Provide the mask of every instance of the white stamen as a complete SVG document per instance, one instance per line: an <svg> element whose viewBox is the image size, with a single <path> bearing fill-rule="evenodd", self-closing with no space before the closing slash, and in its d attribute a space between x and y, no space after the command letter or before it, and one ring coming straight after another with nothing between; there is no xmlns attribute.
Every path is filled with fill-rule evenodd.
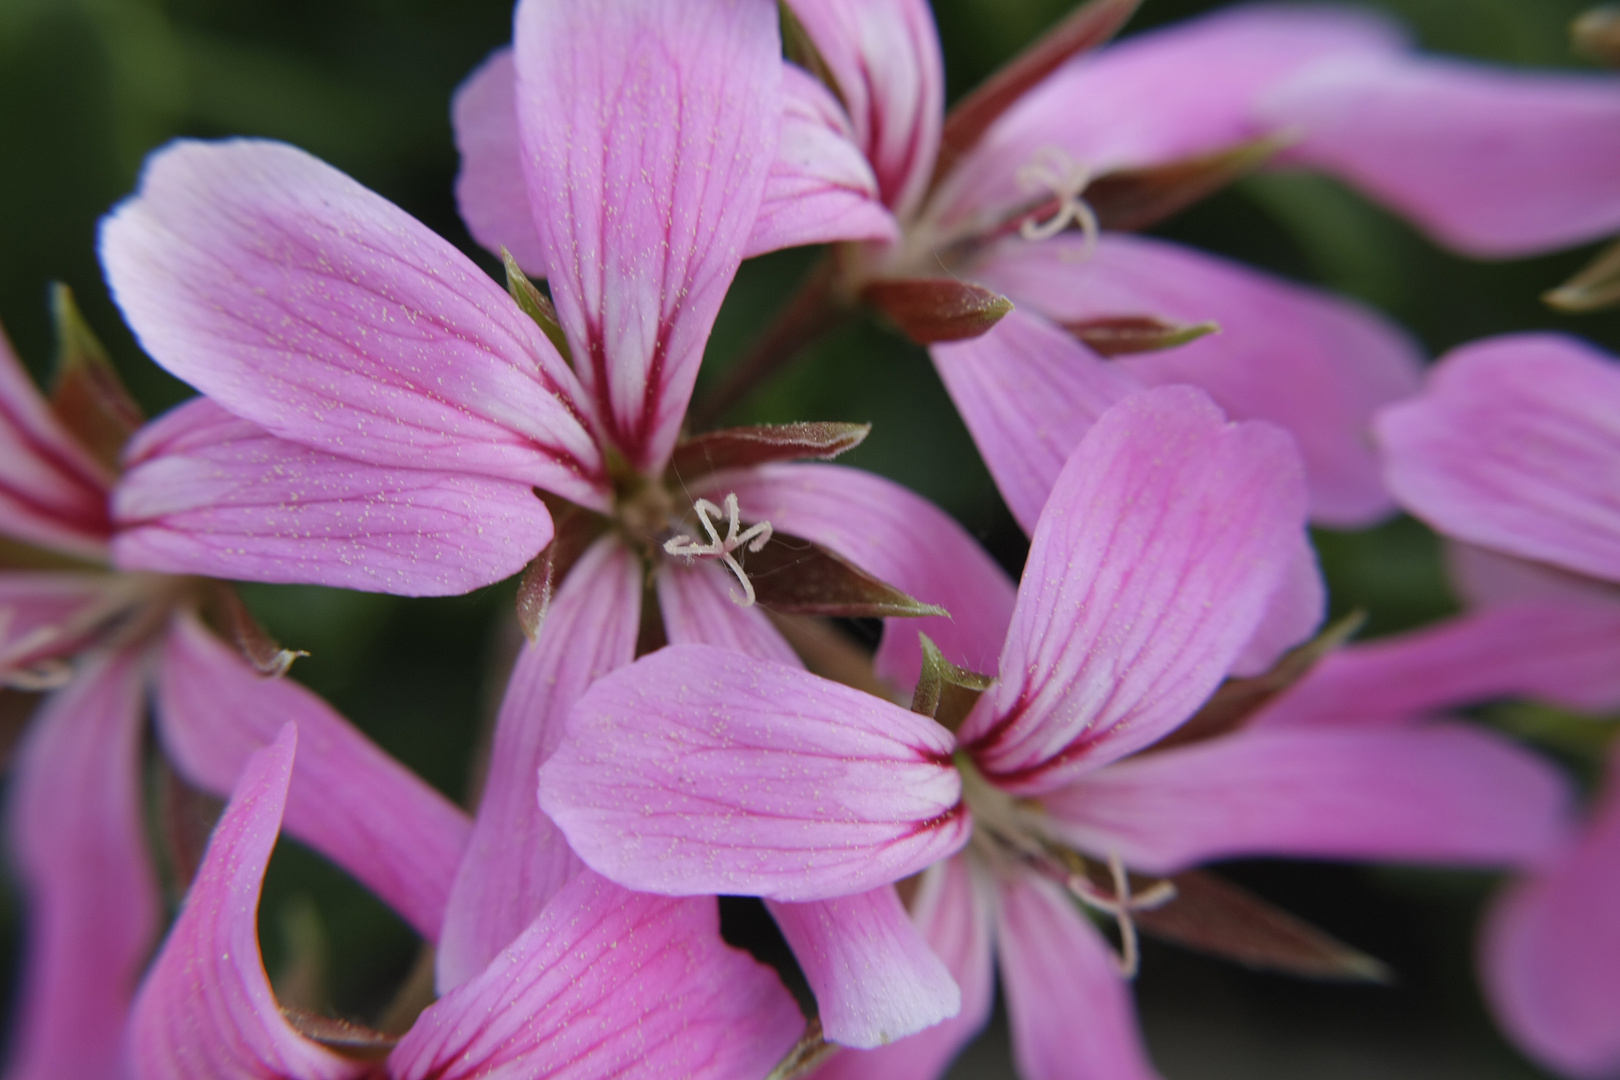
<svg viewBox="0 0 1620 1080"><path fill-rule="evenodd" d="M1092 179L1089 167L1076 161L1059 147L1048 145L1038 150L1032 159L1017 170L1016 177L1021 187L1027 192L1054 195L1060 201L1056 213L1043 223L1032 216L1021 222L1019 232L1024 239L1033 242L1052 238L1072 225L1078 225L1085 239L1076 259L1088 258L1097 244L1100 226L1094 211L1080 196Z"/></svg>
<svg viewBox="0 0 1620 1080"><path fill-rule="evenodd" d="M1134 978L1139 968L1139 941L1131 912L1154 909L1172 900L1176 894L1175 886L1169 881L1161 881L1139 895L1132 895L1128 874L1119 855L1113 852L1109 857L1108 863L1113 882L1113 896L1107 896L1099 892L1083 874L1072 874L1066 882L1070 892L1088 906L1114 916L1118 925L1121 942L1120 954L1116 958L1116 964L1122 976L1128 979Z"/></svg>
<svg viewBox="0 0 1620 1080"><path fill-rule="evenodd" d="M772 537L772 527L769 522L759 522L741 531L739 502L735 493L728 493L724 500L724 510L707 499L697 499L693 507L709 539L708 543L698 542L694 537L684 534L673 537L663 545L668 555L718 558L729 568L743 588L743 595L731 594L732 601L742 607L752 606L756 600L755 591L747 575L732 553L746 544L749 552L759 552ZM721 517L723 512L727 523L727 534L722 538L713 520Z"/></svg>

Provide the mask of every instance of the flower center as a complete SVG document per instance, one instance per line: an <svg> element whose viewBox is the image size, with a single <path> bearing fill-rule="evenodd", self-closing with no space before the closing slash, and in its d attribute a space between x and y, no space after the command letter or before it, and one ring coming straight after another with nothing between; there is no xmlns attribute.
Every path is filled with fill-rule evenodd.
<svg viewBox="0 0 1620 1080"><path fill-rule="evenodd" d="M741 529L739 501L735 493L728 493L724 499L724 510L709 500L698 498L692 507L709 539L705 542L685 533L668 539L662 546L667 554L692 558L714 558L720 560L734 575L742 587L742 594L732 593L730 598L741 607L751 607L756 601L754 586L732 553L744 546L751 552L759 552L772 537L772 527L769 522L758 522L745 530ZM715 524L724 513L726 532L723 538Z"/></svg>

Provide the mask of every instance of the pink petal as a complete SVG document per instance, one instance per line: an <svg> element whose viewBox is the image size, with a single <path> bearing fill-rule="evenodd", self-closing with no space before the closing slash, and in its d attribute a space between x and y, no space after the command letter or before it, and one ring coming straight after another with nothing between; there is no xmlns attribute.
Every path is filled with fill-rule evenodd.
<svg viewBox="0 0 1620 1080"><path fill-rule="evenodd" d="M0 535L91 559L104 555L108 526L106 501L111 478L62 426L20 364L4 334L0 330Z"/></svg>
<svg viewBox="0 0 1620 1080"><path fill-rule="evenodd" d="M1543 601L1590 603L1616 602L1620 598L1610 583L1555 568L1543 563L1531 562L1456 541L1445 541L1443 555L1448 578L1455 592L1470 606L1483 607Z"/></svg>
<svg viewBox="0 0 1620 1080"><path fill-rule="evenodd" d="M671 646L597 681L570 713L565 741L541 770L541 804L589 866L628 887L677 895L736 894L799 901L845 896L888 884L945 857L965 843L970 827L951 755L955 740L934 722L874 697L798 670L703 646Z"/></svg>
<svg viewBox="0 0 1620 1080"><path fill-rule="evenodd" d="M539 486L590 505L603 505L602 463L594 441L571 410L578 384L539 329L474 263L387 201L309 155L281 143L238 140L219 143L179 142L149 158L138 193L102 223L101 254L115 297L148 353L232 412L285 438L382 467L432 465Z"/></svg>
<svg viewBox="0 0 1620 1080"><path fill-rule="evenodd" d="M604 539L585 553L559 588L536 643L525 646L512 673L497 721L488 773L466 854L455 877L437 959L437 982L441 992L460 985L484 969L583 866L537 803L537 769L556 750L567 711L594 679L633 660L640 619L641 570L638 560L616 539Z"/></svg>
<svg viewBox="0 0 1620 1080"><path fill-rule="evenodd" d="M1130 867L1151 873L1172 873L1212 859L1261 855L1440 862L1467 865L1523 864L1545 858L1558 844L1569 802L1568 784L1553 767L1497 736L1458 724L1390 730L1262 730L1142 756L1101 770L1042 800L1065 839L1097 855L1118 853Z"/></svg>
<svg viewBox="0 0 1620 1080"><path fill-rule="evenodd" d="M0 685L10 675L41 662L71 655L89 642L98 626L131 599L128 580L107 573L47 571L7 571L0 573Z"/></svg>
<svg viewBox="0 0 1620 1080"><path fill-rule="evenodd" d="M575 878L485 970L426 1009L389 1059L389 1075L397 1080L455 1080L461 1078L567 1077L571 1080L639 1080L674 1076L705 1080L763 1076L797 1039L803 1019L771 970L721 943L714 899L673 899L629 893L587 872Z"/></svg>
<svg viewBox="0 0 1620 1080"><path fill-rule="evenodd" d="M113 554L120 567L276 582L300 582L410 595L455 595L504 579L522 569L552 538L551 518L529 484L462 473L367 465L281 439L201 398L180 407L148 427L133 448L112 504L119 528Z"/></svg>
<svg viewBox="0 0 1620 1080"><path fill-rule="evenodd" d="M1489 257L1519 256L1601 237L1620 229L1620 100L1620 81L1613 77L1505 69L1451 59L1363 55L1316 67L1273 91L1263 111L1271 123L1304 136L1288 150L1288 161L1328 169L1409 217L1444 242L1466 253Z"/></svg>
<svg viewBox="0 0 1620 1080"><path fill-rule="evenodd" d="M1302 533L1287 573L1270 602L1253 636L1233 663L1230 674L1240 677L1260 675L1271 669L1285 652L1309 639L1322 622L1326 611L1326 588L1309 535Z"/></svg>
<svg viewBox="0 0 1620 1080"><path fill-rule="evenodd" d="M1017 1067L1024 1080L1083 1080L1101 1076L1114 1080L1151 1080L1157 1076L1143 1047L1127 982L1118 973L1107 945L1070 898L1053 884L1028 873L1013 873L1000 881L997 939Z"/></svg>
<svg viewBox="0 0 1620 1080"><path fill-rule="evenodd" d="M676 440L709 331L745 249L775 154L780 119L782 66L774 5L763 0L694 0L676 7L623 0L524 0L516 14L517 105L526 177L554 301L603 429L636 469L653 474L664 464Z"/></svg>
<svg viewBox="0 0 1620 1080"><path fill-rule="evenodd" d="M751 520L769 520L778 531L822 544L871 574L922 601L944 607L952 617L888 619L877 661L878 673L904 689L914 684L921 664L918 633L927 633L952 661L975 671L993 672L1013 606L1014 590L1004 571L953 518L927 500L880 476L845 467L819 464L783 464L716 474L702 487L713 499L734 492Z"/></svg>
<svg viewBox="0 0 1620 1080"><path fill-rule="evenodd" d="M937 31L928 5L922 0L790 0L790 4L827 66L855 128L856 140L876 172L884 203L902 217L909 215L925 190L934 168L944 116L944 76Z"/></svg>
<svg viewBox="0 0 1620 1080"><path fill-rule="evenodd" d="M523 270L536 277L545 276L545 252L531 209L522 164L515 100L516 74L512 47L497 49L459 85L451 101L452 122L460 163L455 185L456 203L469 232L480 245L495 254L507 248Z"/></svg>
<svg viewBox="0 0 1620 1080"><path fill-rule="evenodd" d="M191 615L177 617L165 642L159 686L159 721L165 749L178 770L194 785L218 794L229 793L251 756L274 740L285 724L296 726L301 743L285 811L285 830L347 870L396 910L430 942L437 939L452 878L468 838L469 824L461 810L378 748L313 693L288 678L263 678Z"/></svg>
<svg viewBox="0 0 1620 1080"><path fill-rule="evenodd" d="M1217 686L1251 639L1297 556L1305 500L1298 459L1287 436L1266 424L1228 424L1206 396L1189 387L1169 387L1136 394L1104 414L1071 457L1037 526L995 687L984 695L961 731L962 742L991 778L1018 793L1038 794L1155 741L1187 718Z"/></svg>
<svg viewBox="0 0 1620 1080"><path fill-rule="evenodd" d="M714 563L695 562L688 567L670 561L661 566L654 578L668 644L708 645L785 665L802 666L800 659L758 606L742 607L732 599L742 591L726 571Z"/></svg>
<svg viewBox="0 0 1620 1080"><path fill-rule="evenodd" d="M1573 339L1551 334L1521 334L1488 339L1454 350L1437 366L1423 395L1382 412L1376 430L1386 456L1386 480L1401 503L1436 528L1459 539L1607 580L1620 580L1620 494L1614 481L1620 473L1620 372L1611 358Z"/></svg>
<svg viewBox="0 0 1620 1080"><path fill-rule="evenodd" d="M53 1080L64 1077L109 1078L117 1075L124 1026L136 985L158 929L160 899L143 828L140 767L143 659L137 652L86 657L74 681L52 697L37 716L16 761L10 794L8 832L28 914L23 966L7 1076L17 1080Z"/></svg>
<svg viewBox="0 0 1620 1080"><path fill-rule="evenodd" d="M1549 1068L1572 1077L1612 1077L1620 1067L1620 1027L1614 1022L1620 998L1620 841L1620 753L1611 755L1607 788L1577 845L1542 873L1518 883L1501 898L1489 917L1482 942L1481 973L1488 997L1502 1026L1526 1052Z"/></svg>
<svg viewBox="0 0 1620 1080"><path fill-rule="evenodd" d="M1392 511L1367 434L1375 411L1418 390L1422 356L1407 334L1375 313L1350 302L1175 245L1143 237L1106 235L1089 258L1077 261L1079 238L1003 245L978 273L985 283L1062 324L1121 314L1148 314L1188 323L1215 321L1222 330L1171 350L1133 355L1112 362L1148 385L1187 383L1201 387L1235 420L1265 419L1292 433L1305 459L1314 521L1337 527L1364 526Z"/></svg>
<svg viewBox="0 0 1620 1080"><path fill-rule="evenodd" d="M257 913L264 873L275 841L293 770L298 728L290 722L270 744L250 756L214 834L182 910L139 992L130 1021L131 1074L139 1080L216 1080L223 1077L263 1080L346 1080L366 1074L367 1064L343 1058L300 1036L281 1015L263 966L257 936Z"/></svg>
<svg viewBox="0 0 1620 1080"><path fill-rule="evenodd" d="M963 996L942 960L937 956L901 904L893 885L884 885L870 891L829 900L796 903L766 902L814 991L826 1039L848 1046L870 1049L910 1035L959 1014Z"/></svg>

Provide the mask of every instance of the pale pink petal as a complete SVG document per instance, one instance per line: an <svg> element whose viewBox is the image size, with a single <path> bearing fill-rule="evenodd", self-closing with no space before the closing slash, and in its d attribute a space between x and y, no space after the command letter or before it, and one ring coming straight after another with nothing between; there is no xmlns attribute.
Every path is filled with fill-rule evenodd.
<svg viewBox="0 0 1620 1080"><path fill-rule="evenodd" d="M744 250L749 257L782 248L842 240L898 240L899 226L882 203L873 170L855 143L844 109L828 90L802 69L789 65L784 68L782 125L775 159L767 179L759 213Z"/></svg>
<svg viewBox="0 0 1620 1080"><path fill-rule="evenodd" d="M1302 533L1288 572L1268 605L1267 609L1253 636L1232 665L1230 673L1239 677L1259 675L1271 669L1285 652L1309 639L1322 622L1326 609L1326 588L1314 549L1307 534Z"/></svg>
<svg viewBox="0 0 1620 1080"><path fill-rule="evenodd" d="M834 899L804 903L767 902L767 906L792 949L816 997L826 1039L851 1047L870 1049L909 1036L959 1013L963 997L950 973L909 916L891 884L870 891Z"/></svg>
<svg viewBox="0 0 1620 1080"><path fill-rule="evenodd" d="M1527 864L1546 858L1558 845L1569 806L1569 784L1551 765L1493 734L1459 724L1389 730L1263 730L1145 755L1112 765L1042 799L1063 837L1097 855L1119 854L1128 866L1151 873L1172 873L1211 859L1264 855L1439 862L1467 865Z"/></svg>
<svg viewBox="0 0 1620 1080"><path fill-rule="evenodd" d="M1519 256L1606 236L1620 228L1620 91L1620 79L1608 76L1498 68L1458 60L1398 55L1362 55L1311 68L1266 97L1263 113L1275 127L1301 135L1287 152L1287 161L1327 169L1409 217L1443 242L1469 254L1490 257Z"/></svg>
<svg viewBox="0 0 1620 1080"><path fill-rule="evenodd" d="M716 498L734 492L750 520L769 520L778 531L821 544L869 573L920 600L946 608L951 617L888 618L876 662L878 673L904 690L914 685L920 666L919 632L928 634L951 661L973 670L992 674L1013 608L1014 588L1006 574L957 522L941 509L907 489L874 474L836 465L782 464L716 474L702 488Z"/></svg>
<svg viewBox="0 0 1620 1080"><path fill-rule="evenodd" d="M1543 563L1531 562L1458 541L1446 540L1442 550L1448 578L1455 592L1470 606L1485 607L1544 601L1567 602L1620 602L1620 593L1612 583L1558 569Z"/></svg>
<svg viewBox="0 0 1620 1080"><path fill-rule="evenodd" d="M430 942L437 939L453 874L467 842L469 823L462 811L371 742L316 695L290 679L262 677L189 614L176 619L164 645L158 696L160 729L167 754L184 777L199 788L222 795L231 791L249 757L275 739L285 723L297 726L300 745L285 812L285 830L345 869L390 905Z"/></svg>
<svg viewBox="0 0 1620 1080"><path fill-rule="evenodd" d="M1015 1061L1024 1080L1152 1080L1156 1075L1141 1040L1128 983L1120 975L1106 943L1071 898L1054 884L1027 873L1014 873L1000 882L996 939L1012 1034Z"/></svg>
<svg viewBox="0 0 1620 1080"><path fill-rule="evenodd" d="M390 1056L388 1076L401 1080L511 1079L561 1076L573 1080L649 1080L665 1077L717 1080L760 1077L792 1046L802 1027L800 1014L772 971L720 941L716 902L711 898L674 899L629 893L587 871L572 880L487 968L428 1008Z"/></svg>
<svg viewBox="0 0 1620 1080"><path fill-rule="evenodd" d="M395 206L318 160L283 143L237 140L218 143L179 142L149 158L139 191L101 225L101 257L116 299L146 350L163 365L242 418L305 445L387 467L455 469L535 485L592 505L604 505L603 466L594 441L571 409L578 385L540 329L471 261Z"/></svg>
<svg viewBox="0 0 1620 1080"><path fill-rule="evenodd" d="M125 653L86 658L75 680L51 698L36 718L15 763L8 809L11 850L26 903L27 922L22 973L15 994L21 1010L13 1025L7 1075L15 1080L55 1080L68 1077L107 1080L117 1075L123 1030L134 991L158 929L160 900L143 827L140 768L143 664L140 654Z"/></svg>
<svg viewBox="0 0 1620 1080"><path fill-rule="evenodd" d="M741 607L733 598L741 594L740 587L725 569L712 562L695 562L687 567L673 562L662 565L654 578L668 644L708 645L787 665L802 666L800 659L758 606Z"/></svg>
<svg viewBox="0 0 1620 1080"><path fill-rule="evenodd" d="M525 172L553 298L602 430L636 468L653 474L665 463L679 431L709 331L745 249L775 154L780 121L782 68L775 6L766 0L696 0L676 6L619 0L525 0L517 9L515 35L518 116Z"/></svg>
<svg viewBox="0 0 1620 1080"><path fill-rule="evenodd" d="M516 81L513 51L508 45L495 51L459 85L451 101L452 126L461 162L454 187L458 209L474 240L494 254L506 248L526 272L539 278L545 275L545 250L537 232L523 172L515 101Z"/></svg>
<svg viewBox="0 0 1620 1080"><path fill-rule="evenodd" d="M552 896L582 869L581 863L537 803L537 771L561 740L566 712L594 678L632 661L640 619L641 574L639 561L617 540L609 538L587 551L560 586L535 643L525 646L512 673L497 721L488 772L465 858L457 871L437 957L437 983L442 993L476 975L529 924Z"/></svg>
<svg viewBox="0 0 1620 1080"><path fill-rule="evenodd" d="M218 825L182 909L137 996L130 1020L129 1051L131 1074L139 1080L345 1080L366 1074L367 1064L342 1057L300 1036L281 1015L263 966L257 935L257 914L264 874L276 839L293 769L298 730L290 722L270 744L250 756Z"/></svg>
<svg viewBox="0 0 1620 1080"><path fill-rule="evenodd" d="M518 573L551 539L553 524L530 484L464 473L368 465L281 439L200 397L149 425L132 451L112 504L119 530L112 551L119 567L273 582L300 582L416 596L461 594Z"/></svg>
<svg viewBox="0 0 1620 1080"><path fill-rule="evenodd" d="M1383 411L1376 431L1386 457L1386 479L1401 504L1433 526L1455 538L1607 580L1620 580L1620 370L1611 358L1574 339L1552 334L1522 334L1486 339L1452 351L1436 368L1423 395Z"/></svg>
<svg viewBox="0 0 1620 1080"><path fill-rule="evenodd" d="M876 172L884 203L902 217L909 214L923 194L934 169L944 116L944 76L937 31L925 0L790 0L790 4L827 66L855 128L856 140Z"/></svg>
<svg viewBox="0 0 1620 1080"><path fill-rule="evenodd" d="M1611 754L1607 790L1574 848L1543 872L1514 885L1495 906L1485 927L1480 968L1487 995L1502 1026L1526 1052L1548 1067L1569 1076L1599 1080L1620 1072L1620 1027L1615 1021L1620 995L1620 801L1620 752Z"/></svg>
<svg viewBox="0 0 1620 1080"><path fill-rule="evenodd" d="M1213 321L1220 331L1175 348L1120 358L1112 362L1146 384L1189 383L1203 388L1234 420L1263 419L1281 425L1293 435L1306 462L1313 520L1337 527L1364 526L1388 514L1394 506L1383 486L1368 433L1375 410L1418 391L1422 357L1414 342L1398 327L1360 305L1182 247L1148 238L1110 234L1083 260L1078 237L1002 246L978 273L984 283L1063 325L1117 315L1150 315L1191 324Z"/></svg>
<svg viewBox="0 0 1620 1080"><path fill-rule="evenodd" d="M540 802L589 866L628 887L672 894L740 894L799 901L850 895L890 883L947 856L966 842L970 826L951 755L955 742L945 728L895 705L793 668L703 646L671 646L597 681L573 709L562 745L541 771Z"/></svg>
<svg viewBox="0 0 1620 1080"><path fill-rule="evenodd" d="M1305 501L1299 460L1286 434L1265 424L1229 424L1203 394L1189 387L1169 387L1136 394L1104 414L1071 457L1037 526L995 687L984 695L961 731L962 743L997 783L1021 793L1037 794L1155 741L1187 718L1216 687L1248 644L1296 559Z"/></svg>
<svg viewBox="0 0 1620 1080"><path fill-rule="evenodd" d="M70 655L89 642L96 629L130 599L129 583L112 574L89 572L43 571L6 571L0 574L0 684L10 675L41 662Z"/></svg>
<svg viewBox="0 0 1620 1080"><path fill-rule="evenodd" d="M109 527L106 502L111 478L59 423L15 356L4 332L0 329L0 535L93 559L104 554Z"/></svg>
<svg viewBox="0 0 1620 1080"><path fill-rule="evenodd" d="M985 335L963 341L933 346L930 351L937 370L1010 509L1026 532L1031 532L1065 462L1098 417L1112 405L1143 386L1123 365L1102 358L1064 331L1029 311L1013 310Z"/></svg>

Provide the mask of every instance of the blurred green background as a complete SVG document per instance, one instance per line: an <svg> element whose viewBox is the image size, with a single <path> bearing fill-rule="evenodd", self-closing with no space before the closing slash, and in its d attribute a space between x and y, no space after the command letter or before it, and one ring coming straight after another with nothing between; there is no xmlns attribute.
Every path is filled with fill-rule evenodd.
<svg viewBox="0 0 1620 1080"><path fill-rule="evenodd" d="M189 394L142 356L105 295L94 252L96 220L133 188L143 156L174 136L264 135L298 144L355 176L494 268L473 246L455 213L448 97L463 75L509 36L510 5L501 0L0 0L0 321L25 362L40 375L54 351L45 295L50 281L67 281L142 402L154 414ZM1395 987L1346 987L1292 982L1149 944L1138 991L1156 1062L1169 1077L1538 1076L1493 1034L1470 982L1473 918L1494 882L1485 876L1269 862L1231 865L1231 876L1394 965L1401 979ZM1571 329L1620 350L1620 316L1559 317L1536 299L1584 263L1589 250L1494 265L1444 255L1408 227L1325 178L1272 174L1249 180L1167 223L1157 232L1361 298L1410 327L1433 353L1483 334L1538 327ZM463 797L478 734L498 693L501 664L514 647L508 584L452 600L416 601L307 588L249 587L248 601L284 643L312 653L293 672L452 797ZM1024 546L922 353L871 324L842 331L734 413L734 418L872 420L874 436L847 460L908 483L948 507L1016 571ZM273 971L314 919L326 944L332 1001L338 1010L364 1018L385 1000L413 959L415 942L402 924L321 860L287 843L276 854L263 911L264 944ZM1409 626L1451 610L1431 535L1404 519L1365 534L1319 536L1336 611L1365 608L1371 634ZM1382 6L1408 22L1424 47L1515 64L1574 66L1566 29L1581 0L1390 0ZM1068 10L1066 0L936 0L953 99ZM732 359L809 266L810 254L790 251L745 266L712 341L705 379ZM1005 1040L999 1025L958 1067L960 1075L1007 1075ZM1147 0L1129 33L1213 7L1203 0ZM14 969L19 930L15 895L5 897L3 961ZM1579 768L1591 752L1579 739L1549 746ZM1528 730L1545 728L1517 714L1506 721Z"/></svg>

